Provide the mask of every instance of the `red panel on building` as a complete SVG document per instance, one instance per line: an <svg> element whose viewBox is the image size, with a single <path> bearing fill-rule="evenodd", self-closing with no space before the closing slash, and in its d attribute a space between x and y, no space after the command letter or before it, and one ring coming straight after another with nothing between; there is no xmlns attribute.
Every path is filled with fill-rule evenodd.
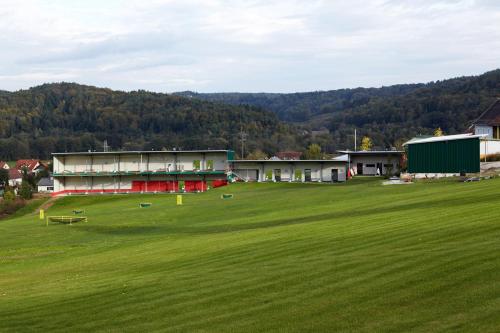
<svg viewBox="0 0 500 333"><path fill-rule="evenodd" d="M226 186L228 183L229 182L225 179L222 179L218 180L213 180L212 184L213 188L221 187L222 186Z"/></svg>

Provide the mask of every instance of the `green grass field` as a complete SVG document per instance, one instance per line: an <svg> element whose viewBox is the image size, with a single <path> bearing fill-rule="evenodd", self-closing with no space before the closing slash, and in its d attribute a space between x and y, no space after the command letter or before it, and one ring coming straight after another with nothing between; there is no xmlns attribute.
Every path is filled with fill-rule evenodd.
<svg viewBox="0 0 500 333"><path fill-rule="evenodd" d="M49 215L70 215L73 209L85 209L90 222L71 225L45 225L32 213L0 222L0 331L18 331L193 332L499 332L500 326L500 178L474 183L442 182L382 187L378 179L363 179L340 185L314 184L237 184L200 194L184 195L185 206L176 207L174 195L133 195L70 197L58 200L49 210ZM234 199L220 200L221 193L234 193ZM153 202L151 208L138 208L140 202Z"/></svg>

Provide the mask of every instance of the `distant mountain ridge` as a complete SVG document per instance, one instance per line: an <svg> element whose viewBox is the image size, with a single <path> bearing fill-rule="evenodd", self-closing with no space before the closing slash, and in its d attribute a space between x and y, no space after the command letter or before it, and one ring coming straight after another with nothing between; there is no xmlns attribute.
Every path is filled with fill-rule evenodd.
<svg viewBox="0 0 500 333"><path fill-rule="evenodd" d="M370 136L376 145L383 148L397 145L417 134L431 134L435 128L440 127L449 135L465 131L469 123L476 117L500 95L500 68L477 76L466 76L423 84L406 84L377 88L361 88L301 93L280 94L252 93L215 93L211 94L184 92L177 94L191 98L237 105L255 105L274 112L281 120L298 124L307 131L322 133L312 139L328 150L353 147L353 132L356 127L360 136L365 135ZM329 134L325 134L326 129Z"/></svg>
<svg viewBox="0 0 500 333"><path fill-rule="evenodd" d="M248 93L227 93L201 94L190 92L167 94L142 91L125 92L70 83L47 84L14 92L0 91L0 159L11 160L22 158L48 158L52 152L101 150L104 139L114 149L133 149L156 150L177 147L187 149L202 148L231 148L241 155L241 131L245 136L244 148L246 153L259 149L270 155L282 150L304 150L310 143L317 143L327 152L353 147L353 132L357 128L358 140L365 135L369 136L377 148L397 146L417 134L430 134L439 126L447 135L465 131L470 123L500 95L500 69L476 76L469 76L422 84L405 84L379 88L362 88L288 94Z"/></svg>
<svg viewBox="0 0 500 333"><path fill-rule="evenodd" d="M296 93L239 93L235 92L225 93L199 93L191 91L178 92L174 93L175 95L215 102L225 103L235 105L251 105L261 107L276 113L281 120L292 122L304 122L315 116L365 104L370 98L377 97L389 97L403 95L425 86L424 84L402 84L385 87L377 88L364 88L342 89L326 91L320 91Z"/></svg>

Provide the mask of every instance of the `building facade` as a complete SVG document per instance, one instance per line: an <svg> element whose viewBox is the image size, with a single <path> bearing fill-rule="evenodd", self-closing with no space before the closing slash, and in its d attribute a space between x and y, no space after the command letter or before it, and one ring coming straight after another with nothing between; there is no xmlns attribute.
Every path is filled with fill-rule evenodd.
<svg viewBox="0 0 500 333"><path fill-rule="evenodd" d="M408 152L408 172L411 174L430 176L434 177L445 176L458 175L462 173L475 173L480 172L480 141L485 135L460 134L446 136L412 139L404 144Z"/></svg>
<svg viewBox="0 0 500 333"><path fill-rule="evenodd" d="M342 182L346 181L347 175L347 165L345 161L329 160L281 160L237 160L230 163L235 176L244 181L255 181L260 182L264 181L285 182Z"/></svg>
<svg viewBox="0 0 500 333"><path fill-rule="evenodd" d="M493 139L500 140L500 99L498 99L488 108L475 120L473 122L471 126L472 132L476 135L485 135L485 139Z"/></svg>
<svg viewBox="0 0 500 333"><path fill-rule="evenodd" d="M50 193L54 192L54 180L52 176L48 177L45 177L41 178L37 184L37 191L40 193Z"/></svg>
<svg viewBox="0 0 500 333"><path fill-rule="evenodd" d="M469 129L470 132L476 135L483 135L480 145L480 150L481 158L486 158L492 155L496 155L500 154L500 99L498 99L475 120L473 122Z"/></svg>
<svg viewBox="0 0 500 333"><path fill-rule="evenodd" d="M140 193L175 192L180 191L193 192L204 191L210 186L216 187L227 184L227 176L229 172L228 160L234 159L234 152L230 150L198 150L194 151L139 151L103 152L53 153L53 159L54 195L69 194L110 193Z"/></svg>
<svg viewBox="0 0 500 333"><path fill-rule="evenodd" d="M404 151L397 151L339 151L339 153L344 154L342 158L347 161L350 169L354 175L368 175L372 176L379 175L392 175L399 171L401 167Z"/></svg>

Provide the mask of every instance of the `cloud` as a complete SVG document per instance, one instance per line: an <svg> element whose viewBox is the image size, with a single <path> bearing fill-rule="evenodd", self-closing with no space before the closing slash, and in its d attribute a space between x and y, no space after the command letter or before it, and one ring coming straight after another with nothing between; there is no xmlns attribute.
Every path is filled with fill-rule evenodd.
<svg viewBox="0 0 500 333"><path fill-rule="evenodd" d="M180 0L127 1L117 0L102 1L92 0L82 2L26 0L21 2L7 2L0 7L0 89L15 90L47 82L67 80L125 90L146 89L157 91L197 90L202 91L308 91L360 86L377 86L398 83L427 81L462 75L475 74L499 67L500 51L500 2L492 0L409 0L336 1L316 0L309 1Z"/></svg>

